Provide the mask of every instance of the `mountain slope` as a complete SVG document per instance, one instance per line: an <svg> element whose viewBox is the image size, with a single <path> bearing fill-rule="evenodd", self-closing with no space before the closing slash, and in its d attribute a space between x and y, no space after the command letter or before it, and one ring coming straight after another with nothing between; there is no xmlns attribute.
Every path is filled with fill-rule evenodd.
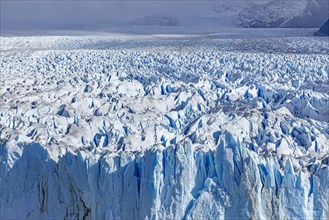
<svg viewBox="0 0 329 220"><path fill-rule="evenodd" d="M329 18L326 22L326 23L323 24L319 30L320 31L315 32L315 35L320 36L329 36Z"/></svg>
<svg viewBox="0 0 329 220"><path fill-rule="evenodd" d="M318 0L319 1L313 0L287 1L285 0L274 0L268 3L260 5L256 5L252 4L241 11L238 15L239 22L241 26L246 27L312 27L319 27L328 17L329 10L328 1Z"/></svg>

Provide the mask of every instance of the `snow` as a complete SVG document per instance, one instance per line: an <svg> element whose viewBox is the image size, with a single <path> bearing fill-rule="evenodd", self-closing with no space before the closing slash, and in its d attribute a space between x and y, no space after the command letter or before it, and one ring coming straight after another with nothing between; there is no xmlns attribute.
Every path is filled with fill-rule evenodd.
<svg viewBox="0 0 329 220"><path fill-rule="evenodd" d="M239 31L231 28L227 33L197 34L103 34L81 36L57 36L1 37L0 75L0 218L19 219L23 218L142 219L240 219L295 218L328 219L329 177L328 157L329 153L329 101L328 84L329 42L322 38L313 37L311 30L280 29L270 33L265 29Z"/></svg>
<svg viewBox="0 0 329 220"><path fill-rule="evenodd" d="M239 24L244 27L296 27L300 28L313 27L319 27L328 17L328 11L329 9L328 2L324 0L301 0L295 1L275 0L269 1L271 2L260 4L250 4L239 12L238 16L239 20Z"/></svg>

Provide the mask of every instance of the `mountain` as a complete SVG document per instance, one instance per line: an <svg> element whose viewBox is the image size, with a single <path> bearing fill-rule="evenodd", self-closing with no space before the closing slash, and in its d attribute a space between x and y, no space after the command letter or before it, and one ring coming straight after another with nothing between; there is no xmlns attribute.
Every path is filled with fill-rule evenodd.
<svg viewBox="0 0 329 220"><path fill-rule="evenodd" d="M311 27L318 27L328 18L329 8L328 2L323 0L299 0L295 1L279 0L274 0L268 3L259 5L252 4L241 10L238 15L239 24L244 27L304 27L302 28Z"/></svg>
<svg viewBox="0 0 329 220"><path fill-rule="evenodd" d="M147 16L140 18L138 18L132 21L131 24L136 25L140 25L157 26L177 26L179 23L178 19L174 18L175 17L170 17L159 14L155 14L153 15Z"/></svg>
<svg viewBox="0 0 329 220"><path fill-rule="evenodd" d="M323 24L319 30L320 31L315 32L315 35L320 36L329 36L329 18L326 23Z"/></svg>
<svg viewBox="0 0 329 220"><path fill-rule="evenodd" d="M55 30L68 29L78 30L104 30L132 25L171 26L192 26L197 27L212 26L214 31L219 27L319 27L324 21L328 19L328 0L261 0L219 1L142 1L138 0L136 1L5 1L1 2L0 13L0 26L1 30L31 30L31 32L38 30Z"/></svg>

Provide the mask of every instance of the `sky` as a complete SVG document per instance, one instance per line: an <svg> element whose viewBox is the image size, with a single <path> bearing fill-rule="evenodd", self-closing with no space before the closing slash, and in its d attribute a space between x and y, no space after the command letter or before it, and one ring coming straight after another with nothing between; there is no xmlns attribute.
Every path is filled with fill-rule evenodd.
<svg viewBox="0 0 329 220"><path fill-rule="evenodd" d="M211 10L211 5L217 2L215 1L160 1L162 0L154 1L98 1L92 0L88 1L84 0L83 1L73 0L68 1L60 0L34 1L18 0L1 0L1 24L3 28L17 27L21 28L33 26L37 27L66 26L64 25L72 26L77 25L77 27L82 26L88 27L99 26L104 27L112 25L118 25L127 23L139 17L148 16L154 14L161 14L167 16L172 16L181 18L193 16L214 16L217 14Z"/></svg>
<svg viewBox="0 0 329 220"><path fill-rule="evenodd" d="M130 1L124 0L31 0L0 0L1 5L0 12L0 30L13 29L27 29L31 30L38 29L105 29L114 26L125 25L139 18L152 15L159 15L176 18L180 21L180 25L191 25L199 23L203 25L215 22L216 25L236 25L235 21L232 15L238 12L231 11L232 7L241 9L249 2L260 4L267 2L271 0L215 0L211 1L203 0L187 0L183 1L171 0L149 0L147 1L137 0ZM227 5L231 7L219 13L214 10L219 5ZM328 2L329 0L316 0ZM294 2L299 0L290 0Z"/></svg>

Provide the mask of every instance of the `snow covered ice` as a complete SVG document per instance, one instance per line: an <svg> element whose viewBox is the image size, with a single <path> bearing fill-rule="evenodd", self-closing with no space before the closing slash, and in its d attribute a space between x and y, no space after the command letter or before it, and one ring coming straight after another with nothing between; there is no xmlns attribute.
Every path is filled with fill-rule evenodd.
<svg viewBox="0 0 329 220"><path fill-rule="evenodd" d="M329 219L329 43L327 38L314 37L308 29L294 30L290 29L269 31L265 29L238 30L231 29L224 34L212 34L168 35L101 34L90 36L59 36L1 37L0 75L0 219L176 219Z"/></svg>

